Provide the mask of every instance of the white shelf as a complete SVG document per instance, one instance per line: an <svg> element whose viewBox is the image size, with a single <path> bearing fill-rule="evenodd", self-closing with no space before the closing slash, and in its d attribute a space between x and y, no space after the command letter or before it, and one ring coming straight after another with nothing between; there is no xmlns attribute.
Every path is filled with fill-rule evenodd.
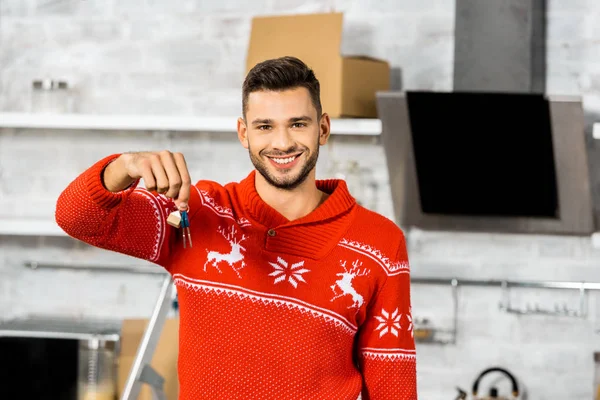
<svg viewBox="0 0 600 400"><path fill-rule="evenodd" d="M600 123L594 123L593 126L593 138L596 139L600 139Z"/></svg>
<svg viewBox="0 0 600 400"><path fill-rule="evenodd" d="M0 113L0 128L36 128L59 129L98 130L126 130L179 131L224 132L236 132L237 117L207 117L173 116L133 115L98 115L86 114ZM332 119L331 124L332 134L373 136L381 133L381 121L377 119Z"/></svg>
<svg viewBox="0 0 600 400"><path fill-rule="evenodd" d="M15 219L4 218L0 220L0 235L23 236L68 236L53 220L37 219Z"/></svg>

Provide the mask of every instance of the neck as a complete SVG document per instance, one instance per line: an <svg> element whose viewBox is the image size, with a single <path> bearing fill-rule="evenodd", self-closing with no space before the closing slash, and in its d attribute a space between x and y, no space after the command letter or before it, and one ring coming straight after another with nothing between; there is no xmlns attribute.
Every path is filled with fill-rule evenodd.
<svg viewBox="0 0 600 400"><path fill-rule="evenodd" d="M309 214L314 210L327 198L327 194L319 190L316 185L315 174L314 168L302 184L293 189L280 189L275 187L268 183L262 175L257 172L255 176L255 187L258 194L263 201L290 221L302 218Z"/></svg>

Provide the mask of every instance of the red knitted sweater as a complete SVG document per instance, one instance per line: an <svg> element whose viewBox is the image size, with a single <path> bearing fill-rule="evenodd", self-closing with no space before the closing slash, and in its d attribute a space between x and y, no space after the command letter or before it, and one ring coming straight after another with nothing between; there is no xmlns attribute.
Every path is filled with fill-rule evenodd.
<svg viewBox="0 0 600 400"><path fill-rule="evenodd" d="M331 195L324 203L306 217L291 222L261 200L254 186L254 171L243 181L223 186L211 181L200 181L192 188L189 213L193 248L184 250L178 230L166 224L166 217L176 208L171 200L135 186L120 193L107 192L101 181L101 170L118 155L112 155L98 162L73 181L58 198L55 221L71 236L95 246L151 261L165 268L174 278L180 302L180 329L178 370L181 400L210 399L316 399L355 400L362 394L362 400L416 400L416 359L411 316L409 266L403 233L391 221L358 205L342 180L318 180L318 187Z"/></svg>

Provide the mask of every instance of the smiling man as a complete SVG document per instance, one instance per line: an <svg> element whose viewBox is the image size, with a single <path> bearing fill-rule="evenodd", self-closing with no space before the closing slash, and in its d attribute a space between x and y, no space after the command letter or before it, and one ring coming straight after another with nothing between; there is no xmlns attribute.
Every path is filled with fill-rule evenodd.
<svg viewBox="0 0 600 400"><path fill-rule="evenodd" d="M243 145L249 150L251 160L262 177L269 185L282 189L294 189L305 181L309 174L313 173L318 159L319 147L325 140L314 134L319 127L319 121L309 115L308 111L313 108L308 89L303 87L291 89L285 93L254 91L249 82L247 87L248 97L252 103L257 105L251 112L251 116L267 112L277 114L278 118L261 119L260 117L251 120L250 129L246 126L247 115L239 121L238 131ZM256 154L251 149L247 136L249 131L262 131L266 135L260 135L253 139L254 147L265 147ZM272 143L272 139L266 133L283 132L290 127L295 134L293 142L288 134L279 135L276 139L280 143ZM284 119L293 111L300 112L306 110L306 115ZM277 121L284 124L284 129L279 129ZM272 173L268 167L269 164L276 168ZM300 164L300 168L293 168ZM265 156L269 161L265 162Z"/></svg>
<svg viewBox="0 0 600 400"><path fill-rule="evenodd" d="M113 154L93 164L65 189L57 201L56 221L70 235L95 246L148 260L166 269L174 278L180 302L179 365L180 399L329 399L416 400L416 356L412 327L409 266L404 235L393 222L358 205L343 180L316 180L315 172L320 146L326 144L330 133L330 117L321 110L319 83L312 70L297 58L285 57L261 62L248 73L243 86L243 117L238 120L237 129L240 142L247 149L255 169L243 181L223 184L203 179L192 185L183 154L166 151ZM181 232L167 224L167 217L176 210L188 210L194 247L183 248Z"/></svg>

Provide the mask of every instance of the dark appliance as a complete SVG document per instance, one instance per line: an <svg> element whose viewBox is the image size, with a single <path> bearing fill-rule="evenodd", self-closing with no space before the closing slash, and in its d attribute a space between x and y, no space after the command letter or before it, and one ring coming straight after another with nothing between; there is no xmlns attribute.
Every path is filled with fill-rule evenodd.
<svg viewBox="0 0 600 400"><path fill-rule="evenodd" d="M580 98L563 98L521 93L446 92L407 91L403 92L381 92L377 94L378 112L382 122L382 140L386 156L396 221L400 226L436 230L484 231L513 233L590 234L595 230L585 139L583 108Z"/></svg>

